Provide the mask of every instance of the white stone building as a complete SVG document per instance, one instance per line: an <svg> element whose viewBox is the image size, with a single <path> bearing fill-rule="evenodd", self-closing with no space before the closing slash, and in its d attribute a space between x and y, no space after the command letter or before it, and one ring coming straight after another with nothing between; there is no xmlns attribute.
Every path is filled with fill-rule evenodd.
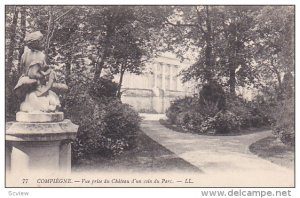
<svg viewBox="0 0 300 198"><path fill-rule="evenodd" d="M180 62L174 55L170 54L165 54L155 59L146 64L146 71L143 75L138 75L125 73L122 88L122 98L121 98L123 102L131 105L136 110L140 112L159 113L165 113L166 109L170 106L170 102L176 98L182 97L193 94L193 86L189 83L182 84L181 77L178 75L182 69L187 68L192 63L186 62Z"/></svg>

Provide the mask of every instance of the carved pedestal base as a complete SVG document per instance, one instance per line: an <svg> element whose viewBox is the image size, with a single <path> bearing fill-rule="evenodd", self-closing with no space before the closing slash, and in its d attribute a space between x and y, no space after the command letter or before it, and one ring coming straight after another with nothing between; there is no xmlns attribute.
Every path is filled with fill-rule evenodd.
<svg viewBox="0 0 300 198"><path fill-rule="evenodd" d="M48 171L48 170L55 171L71 171L71 148L70 141L76 137L78 126L74 124L69 120L63 120L63 113L55 113L49 114L45 113L37 114L31 114L19 112L17 115L18 122L10 122L6 123L6 169L13 173L21 173L41 170Z"/></svg>
<svg viewBox="0 0 300 198"><path fill-rule="evenodd" d="M19 122L30 122L34 123L51 122L59 122L64 120L64 116L63 112L45 113L34 113L18 112L16 115L16 121Z"/></svg>

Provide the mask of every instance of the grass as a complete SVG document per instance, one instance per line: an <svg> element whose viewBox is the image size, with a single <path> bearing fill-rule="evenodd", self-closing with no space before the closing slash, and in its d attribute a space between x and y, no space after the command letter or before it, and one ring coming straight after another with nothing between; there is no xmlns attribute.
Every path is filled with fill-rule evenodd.
<svg viewBox="0 0 300 198"><path fill-rule="evenodd" d="M84 171L88 170L97 171L113 171L136 172L144 172L142 171L153 172L176 171L201 172L198 168L194 166L180 158L170 151L154 141L143 133L144 132L139 132L137 140L137 147L131 150L127 151L120 156L113 159L104 158L99 155L95 155L91 156L87 159L82 160L72 166L73 171Z"/></svg>
<svg viewBox="0 0 300 198"><path fill-rule="evenodd" d="M262 139L252 144L249 148L251 152L259 156L260 157L270 161L273 163L278 164L278 165L290 168L294 168L295 147L287 145L284 144L274 136L270 136Z"/></svg>
<svg viewBox="0 0 300 198"><path fill-rule="evenodd" d="M224 134L202 133L197 133L193 131L188 130L184 130L180 127L174 124L173 124L168 120L161 119L159 120L160 124L161 124L167 128L168 128L174 131L184 133L189 133L201 135L212 136L232 136L245 135L253 133L263 132L263 131L271 129L268 127L254 128L250 128L239 130L241 131L236 131Z"/></svg>

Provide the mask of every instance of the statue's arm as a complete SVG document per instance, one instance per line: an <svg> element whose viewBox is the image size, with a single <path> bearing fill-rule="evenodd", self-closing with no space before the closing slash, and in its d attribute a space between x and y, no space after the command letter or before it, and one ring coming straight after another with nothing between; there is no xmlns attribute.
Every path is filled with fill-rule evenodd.
<svg viewBox="0 0 300 198"><path fill-rule="evenodd" d="M52 71L53 70L49 68L45 71L41 71L41 73L45 76L49 75Z"/></svg>
<svg viewBox="0 0 300 198"><path fill-rule="evenodd" d="M35 65L31 65L28 70L28 73L27 74L29 78L34 79L40 79L44 77L44 76L41 72L41 68L40 64L33 64Z"/></svg>

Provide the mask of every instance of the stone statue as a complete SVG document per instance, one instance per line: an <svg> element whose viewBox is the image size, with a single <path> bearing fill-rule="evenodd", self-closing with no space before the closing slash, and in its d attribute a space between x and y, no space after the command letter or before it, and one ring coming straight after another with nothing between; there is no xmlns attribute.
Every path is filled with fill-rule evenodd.
<svg viewBox="0 0 300 198"><path fill-rule="evenodd" d="M64 119L64 112L59 112L60 102L57 93L68 90L66 84L56 83L56 75L54 71L50 66L46 64L46 56L43 51L45 38L41 32L33 32L25 37L26 46L23 54L21 58L21 65L23 69L23 73L14 89L18 97L21 97L22 101L19 112L16 113L16 121L6 123L6 135L5 139L6 153L6 169L11 177L10 182L17 176L25 177L31 174L32 172L40 174L48 172L54 174L71 171L71 140L76 138L78 126L74 124L68 119Z"/></svg>
<svg viewBox="0 0 300 198"><path fill-rule="evenodd" d="M23 101L20 107L20 111L16 113L16 121L6 123L6 170L12 173L11 178L14 178L23 174L27 176L34 172L40 174L46 172L56 173L71 172L71 140L76 138L78 126L74 124L68 119L64 119L64 112L59 112L60 102L56 93L67 90L67 86L60 83L56 83L56 75L53 69L46 64L46 56L43 51L44 45L44 38L42 32L33 32L25 37L26 46L23 54L21 58L21 65L23 69L23 73L14 89L18 97L21 97Z"/></svg>
<svg viewBox="0 0 300 198"><path fill-rule="evenodd" d="M18 97L25 99L21 104L20 109L21 112L34 113L44 112L47 113L52 112L56 112L60 106L59 98L53 90L57 92L62 92L68 89L67 85L60 83L56 83L56 75L54 71L51 67L46 64L46 56L43 51L45 40L43 34L39 31L28 34L25 38L26 45L23 54L21 58L21 68L23 68L23 73L14 89Z"/></svg>

